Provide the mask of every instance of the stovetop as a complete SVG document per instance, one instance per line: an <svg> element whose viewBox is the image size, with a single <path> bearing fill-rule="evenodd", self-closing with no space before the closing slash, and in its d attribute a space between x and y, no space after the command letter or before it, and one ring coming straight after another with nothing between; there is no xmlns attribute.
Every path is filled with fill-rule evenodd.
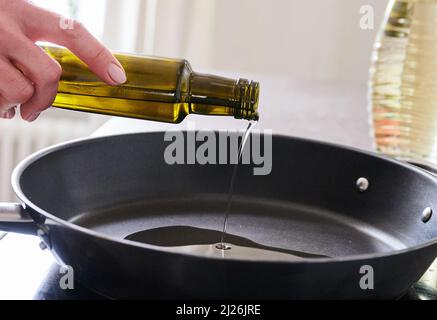
<svg viewBox="0 0 437 320"><path fill-rule="evenodd" d="M45 300L101 300L106 299L75 282L73 290L62 290L60 284L61 279L64 275L53 257L49 251L42 251L39 247L39 239L35 237L13 234L9 234L3 237L0 233L0 300L8 299ZM433 265L418 283L410 289L408 293L400 299L403 300L437 300L437 261Z"/></svg>

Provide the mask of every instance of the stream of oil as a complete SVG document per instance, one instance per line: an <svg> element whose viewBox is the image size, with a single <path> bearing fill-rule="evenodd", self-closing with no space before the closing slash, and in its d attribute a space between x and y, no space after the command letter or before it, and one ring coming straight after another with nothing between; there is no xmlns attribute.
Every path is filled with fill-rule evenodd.
<svg viewBox="0 0 437 320"><path fill-rule="evenodd" d="M237 162L234 166L230 183L225 213L225 218L223 226L223 229L220 241L217 245L217 249L222 250L227 250L231 248L226 245L225 241L230 210L231 210L234 193L234 188L239 166L241 161L244 148L247 142L253 127L258 123L254 121L250 121L248 127L247 127L238 150L237 158Z"/></svg>

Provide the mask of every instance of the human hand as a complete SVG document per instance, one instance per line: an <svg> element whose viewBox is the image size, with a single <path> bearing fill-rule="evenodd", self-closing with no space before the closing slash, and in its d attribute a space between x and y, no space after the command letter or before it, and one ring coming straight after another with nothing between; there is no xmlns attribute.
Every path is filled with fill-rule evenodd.
<svg viewBox="0 0 437 320"><path fill-rule="evenodd" d="M30 122L35 120L41 112L51 106L56 96L58 89L58 85L62 72L60 65L35 44L36 41L46 41L66 47L87 64L92 72L109 85L118 85L126 82L126 76L123 68L114 56L79 23L75 21L69 24L73 28L64 28L62 23L66 19L59 15L36 6L25 0L0 0L0 117L8 119L14 118L17 106L21 105L21 117Z"/></svg>

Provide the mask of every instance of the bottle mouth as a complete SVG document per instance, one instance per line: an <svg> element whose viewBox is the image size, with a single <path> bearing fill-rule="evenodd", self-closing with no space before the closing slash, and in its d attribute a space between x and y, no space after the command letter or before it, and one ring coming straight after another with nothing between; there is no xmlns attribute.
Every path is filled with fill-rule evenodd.
<svg viewBox="0 0 437 320"><path fill-rule="evenodd" d="M235 116L236 119L243 119L251 121L259 121L259 116L258 109L260 90L260 86L258 82L253 81L249 81L245 79L240 79L238 82L238 86L240 89L240 107L236 109Z"/></svg>

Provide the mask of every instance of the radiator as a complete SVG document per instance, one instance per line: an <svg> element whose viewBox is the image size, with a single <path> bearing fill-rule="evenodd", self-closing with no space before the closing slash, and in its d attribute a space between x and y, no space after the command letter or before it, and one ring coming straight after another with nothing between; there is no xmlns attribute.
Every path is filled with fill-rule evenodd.
<svg viewBox="0 0 437 320"><path fill-rule="evenodd" d="M96 128L96 123L82 119L54 118L47 117L38 120L30 124L20 119L8 120L0 119L0 202L9 201L15 201L16 199L11 187L10 179L12 172L17 164L22 160L31 154L43 148L65 141L87 136Z"/></svg>

